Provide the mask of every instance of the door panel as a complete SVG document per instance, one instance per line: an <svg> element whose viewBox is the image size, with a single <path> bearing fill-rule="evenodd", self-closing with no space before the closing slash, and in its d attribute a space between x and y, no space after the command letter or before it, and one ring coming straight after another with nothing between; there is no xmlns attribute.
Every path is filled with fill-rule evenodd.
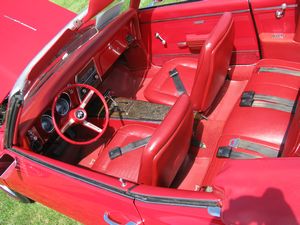
<svg viewBox="0 0 300 225"><path fill-rule="evenodd" d="M209 212L208 208L219 208L220 204L220 200L213 193L209 193L194 191L190 191L173 189L156 187L151 187L143 185L140 185L132 190L132 194L136 196L135 204L143 219L144 224L147 225L173 224L206 225L223 224L220 217Z"/></svg>
<svg viewBox="0 0 300 225"><path fill-rule="evenodd" d="M297 6L297 0L289 0L285 1L281 0L251 0L251 4L259 36L260 46L261 44L262 54L263 58L274 58L295 61L300 61L300 55L298 54L300 50L300 38L295 36L295 34L300 34L300 25L299 27L299 31L297 31L297 15L299 10ZM280 14L281 11L282 16L276 16L276 12ZM282 6L282 4L286 4L286 6Z"/></svg>
<svg viewBox="0 0 300 225"><path fill-rule="evenodd" d="M120 182L116 179L111 178L106 176L72 166L31 153L27 152L25 154L30 154L29 157L22 155L6 151L11 155L17 159L17 165L16 170L12 173L10 177L5 180L9 188L62 213L67 215L85 224L108 224L104 221L111 221L122 224L126 224L131 221L139 224L141 220L139 215L133 203L133 198L126 197L125 193L133 184L127 183L126 187L122 187ZM58 166L50 168L48 163ZM98 183L99 180L105 183ZM39 161L40 157L43 161ZM89 179L85 179L88 175ZM111 186L116 188L111 189Z"/></svg>
<svg viewBox="0 0 300 225"><path fill-rule="evenodd" d="M157 65L161 65L166 61L176 57L186 56L191 57L197 57L200 52L181 45L187 41L187 37L193 35L201 35L203 39L209 34L224 12L229 11L233 13L234 19L235 34L234 47L233 64L246 64L256 62L259 58L259 51L254 27L247 0L234 0L226 1L206 0L186 3L186 2L178 4L140 10L139 16L141 31L144 43L148 50L152 58L152 62ZM158 32L162 38L166 40L167 44L163 45L161 41L154 36Z"/></svg>

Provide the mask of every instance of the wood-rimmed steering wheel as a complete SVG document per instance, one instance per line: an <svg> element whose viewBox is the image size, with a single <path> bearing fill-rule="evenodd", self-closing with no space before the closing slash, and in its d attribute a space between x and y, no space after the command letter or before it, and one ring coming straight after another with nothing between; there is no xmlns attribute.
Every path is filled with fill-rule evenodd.
<svg viewBox="0 0 300 225"><path fill-rule="evenodd" d="M103 95L99 91L93 87L89 85L83 84L74 84L69 86L68 86L61 90L55 97L53 102L51 111L53 123L55 129L58 134L62 139L71 144L78 145L87 145L92 143L99 139L104 133L108 125L109 117L109 113L108 106ZM81 89L83 88L87 91L82 101L78 95L78 100L79 104L75 105L73 104L72 108L68 112L64 117L62 124L58 124L56 120L57 115L56 110L57 101L63 93L66 93L75 91L77 94L77 89ZM104 106L105 114L104 120L102 122L101 126L90 122L87 120L88 116L87 112L85 108L91 99L95 95L98 97ZM93 131L98 134L96 136L88 140L82 141L73 140L65 135L68 128L75 124L83 126Z"/></svg>

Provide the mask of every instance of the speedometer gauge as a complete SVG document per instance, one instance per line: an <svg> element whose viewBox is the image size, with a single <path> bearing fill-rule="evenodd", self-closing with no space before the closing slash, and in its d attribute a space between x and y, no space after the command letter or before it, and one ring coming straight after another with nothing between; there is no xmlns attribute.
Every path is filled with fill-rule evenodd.
<svg viewBox="0 0 300 225"><path fill-rule="evenodd" d="M41 126L43 130L47 133L51 133L54 129L54 126L52 121L52 117L48 115L45 114L41 116Z"/></svg>
<svg viewBox="0 0 300 225"><path fill-rule="evenodd" d="M62 97L58 99L56 105L56 110L57 114L61 116L65 116L69 111L70 109L70 105L68 101L64 98L62 98Z"/></svg>

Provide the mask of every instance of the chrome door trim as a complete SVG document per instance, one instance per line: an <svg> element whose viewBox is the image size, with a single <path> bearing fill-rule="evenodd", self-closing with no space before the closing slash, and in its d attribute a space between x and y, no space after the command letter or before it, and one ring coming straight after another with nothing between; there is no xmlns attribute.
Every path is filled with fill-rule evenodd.
<svg viewBox="0 0 300 225"><path fill-rule="evenodd" d="M181 20L197 18L205 17L220 16L224 14L226 12L217 12L215 13L211 13L201 14L190 16L185 16L173 18L168 18L159 20L155 20L151 21L141 22L141 24L157 23L162 22L174 21ZM250 12L249 8L244 10L239 10L229 11L233 14L236 14Z"/></svg>
<svg viewBox="0 0 300 225"><path fill-rule="evenodd" d="M52 164L43 161L36 157L29 155L18 150L14 148L9 148L8 150L16 154L36 163L47 168L56 172L67 176L74 179L101 189L132 199L148 203L167 205L182 206L197 208L201 208L216 207L220 206L220 200L198 199L179 198L175 198L160 196L153 196L142 194L137 194L132 192L134 188L138 185L132 187L130 190L126 191L118 188L87 177L73 172Z"/></svg>
<svg viewBox="0 0 300 225"><path fill-rule="evenodd" d="M275 10L282 9L282 8L281 4L280 6L268 7L258 8L254 8L253 11L271 11ZM295 8L299 5L295 4L290 4L286 6L287 10L289 8Z"/></svg>

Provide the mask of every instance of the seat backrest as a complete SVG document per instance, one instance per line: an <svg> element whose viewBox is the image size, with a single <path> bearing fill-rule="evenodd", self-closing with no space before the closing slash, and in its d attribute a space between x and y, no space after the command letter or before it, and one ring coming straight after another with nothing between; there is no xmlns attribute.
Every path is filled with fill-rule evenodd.
<svg viewBox="0 0 300 225"><path fill-rule="evenodd" d="M173 106L163 121L153 134L149 142L145 147L142 158L138 182L150 185L161 186L169 187L170 186L186 156L189 148L192 135L193 119L193 111L188 95L182 95Z"/></svg>
<svg viewBox="0 0 300 225"><path fill-rule="evenodd" d="M297 156L300 157L300 128L299 130L300 124L300 104L298 103L295 114L293 116L291 119L291 121L287 132L283 149L282 153L282 157L293 157Z"/></svg>
<svg viewBox="0 0 300 225"><path fill-rule="evenodd" d="M233 42L234 34L232 14L228 12L221 17L209 36L201 50L196 75L191 94L191 98L193 103L193 108L203 112L207 111L213 102L215 98L225 81L232 53L233 47Z"/></svg>

